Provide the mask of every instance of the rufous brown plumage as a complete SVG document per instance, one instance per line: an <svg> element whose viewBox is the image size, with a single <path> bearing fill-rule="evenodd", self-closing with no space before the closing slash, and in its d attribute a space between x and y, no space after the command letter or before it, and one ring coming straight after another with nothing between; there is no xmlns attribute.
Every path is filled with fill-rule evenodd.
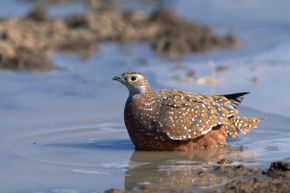
<svg viewBox="0 0 290 193"><path fill-rule="evenodd" d="M113 78L126 86L129 91L129 96L126 103L124 113L124 119L129 135L133 142L137 150L160 151L176 150L185 151L204 148L213 148L227 145L226 139L230 137L237 137L248 132L259 125L260 119L255 117L239 117L237 109L243 98L246 93L237 93L226 95L221 95L211 96L176 90L162 90L153 92L145 76L139 72L127 72Z"/></svg>

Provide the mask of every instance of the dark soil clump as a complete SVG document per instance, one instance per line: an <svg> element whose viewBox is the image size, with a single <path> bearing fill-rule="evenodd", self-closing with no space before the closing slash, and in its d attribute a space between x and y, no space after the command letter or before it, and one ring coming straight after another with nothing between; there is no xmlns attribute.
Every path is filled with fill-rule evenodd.
<svg viewBox="0 0 290 193"><path fill-rule="evenodd" d="M234 46L237 40L231 33L224 37L223 36L219 36L209 29L209 28L196 23L190 22L187 21L168 10L159 10L150 18L151 22L155 23L160 26L160 32L156 36L153 41L153 48L159 53L166 54L172 57L177 57L190 52L206 52L218 47L224 48L228 48Z"/></svg>
<svg viewBox="0 0 290 193"><path fill-rule="evenodd" d="M266 172L262 171L261 173L259 172L251 176L251 175L246 177L248 178L244 179L234 179L225 185L224 189L223 187L224 192L231 193L241 193L239 192L248 193L271 193L275 192L280 193L285 193L290 192L290 163L283 162L279 161L275 162L274 161Z"/></svg>
<svg viewBox="0 0 290 193"><path fill-rule="evenodd" d="M47 16L46 9L38 8L35 9L31 11L31 12L27 14L26 19L29 19L36 22L43 22L48 19Z"/></svg>
<svg viewBox="0 0 290 193"><path fill-rule="evenodd" d="M50 71L55 69L55 67L51 61L41 52L39 52L35 50L28 49L24 47L14 48L8 48L10 47L4 44L0 44L0 68L5 69L20 71Z"/></svg>
<svg viewBox="0 0 290 193"><path fill-rule="evenodd" d="M280 162L282 161L276 161L278 162L273 162L270 166L267 172L265 173L268 175L274 177L278 177L286 175L290 175L290 163Z"/></svg>

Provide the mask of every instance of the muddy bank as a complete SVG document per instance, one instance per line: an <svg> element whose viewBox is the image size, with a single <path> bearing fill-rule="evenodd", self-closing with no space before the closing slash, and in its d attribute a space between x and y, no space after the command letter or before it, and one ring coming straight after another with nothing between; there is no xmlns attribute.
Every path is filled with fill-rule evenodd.
<svg viewBox="0 0 290 193"><path fill-rule="evenodd" d="M178 175L173 176L169 175L166 177L160 175L160 179L171 178L171 181L168 183L162 180L162 183L158 184L153 184L148 181L124 191L119 189L110 189L104 192L107 193L137 193L160 192L180 192L189 193L195 192L218 193L222 192L233 193L237 193L241 192L246 193L263 193L278 192L282 193L290 192L290 163L288 163L277 161L278 162L273 162L267 170L255 169L248 168L242 165L232 166L221 164L211 166L201 169L201 168L183 172L187 174L182 176Z"/></svg>
<svg viewBox="0 0 290 193"><path fill-rule="evenodd" d="M21 71L25 70L30 71L46 71L55 70L56 68L54 64L40 51L36 50L34 50L24 47L12 47L6 43L0 42L0 68L5 69L12 69L17 71Z"/></svg>
<svg viewBox="0 0 290 193"><path fill-rule="evenodd" d="M235 46L238 40L232 35L219 36L207 27L188 21L169 10L160 9L150 14L142 11L133 11L124 13L114 8L103 7L98 9L90 10L81 15L75 15L65 18L52 19L47 17L45 9L36 9L23 18L13 18L5 19L0 21L0 67L4 69L27 70L50 70L54 69L54 65L49 61L49 55L55 52L70 51L79 51L81 55L87 56L94 52L98 42L113 41L121 43L125 43L133 41L140 41L149 42L157 53L173 58L179 57L190 52L205 52L217 48L227 48ZM26 50L24 60L20 50Z"/></svg>

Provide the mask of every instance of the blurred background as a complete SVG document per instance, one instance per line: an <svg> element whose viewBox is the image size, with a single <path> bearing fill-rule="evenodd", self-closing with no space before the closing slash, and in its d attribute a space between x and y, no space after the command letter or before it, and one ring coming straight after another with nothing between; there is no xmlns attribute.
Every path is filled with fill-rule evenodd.
<svg viewBox="0 0 290 193"><path fill-rule="evenodd" d="M199 165L228 156L237 162L259 167L264 167L272 161L280 159L289 161L290 86L290 2L281 0L202 0L198 1L160 0L1 0L0 11L0 139L0 192L10 193L23 192L102 192L111 187L130 189L141 183L148 181L158 184L174 184L171 179L159 180L164 173L157 173L161 168L169 172L168 168L179 166L178 174L183 176L184 162L175 162L182 160L193 162ZM255 115L266 118L261 127L250 134L239 139L230 141L233 149L220 152L203 152L188 156L173 154L151 160L156 154L136 154L127 134L123 121L123 110L128 93L124 87L111 80L113 76L130 70L140 71L146 74L154 89L168 89L175 88L205 94L219 94L246 91L252 92L246 98L241 109L242 114ZM194 187L190 179L183 188ZM143 167L143 163L150 163L148 167ZM187 178L192 179L187 172Z"/></svg>

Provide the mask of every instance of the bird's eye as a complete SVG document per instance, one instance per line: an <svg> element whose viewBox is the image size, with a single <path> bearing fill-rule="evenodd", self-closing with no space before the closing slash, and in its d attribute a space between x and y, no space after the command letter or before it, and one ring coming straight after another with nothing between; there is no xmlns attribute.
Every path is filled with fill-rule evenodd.
<svg viewBox="0 0 290 193"><path fill-rule="evenodd" d="M135 82L139 79L135 76L131 76L133 77L130 77L130 81L133 82Z"/></svg>

